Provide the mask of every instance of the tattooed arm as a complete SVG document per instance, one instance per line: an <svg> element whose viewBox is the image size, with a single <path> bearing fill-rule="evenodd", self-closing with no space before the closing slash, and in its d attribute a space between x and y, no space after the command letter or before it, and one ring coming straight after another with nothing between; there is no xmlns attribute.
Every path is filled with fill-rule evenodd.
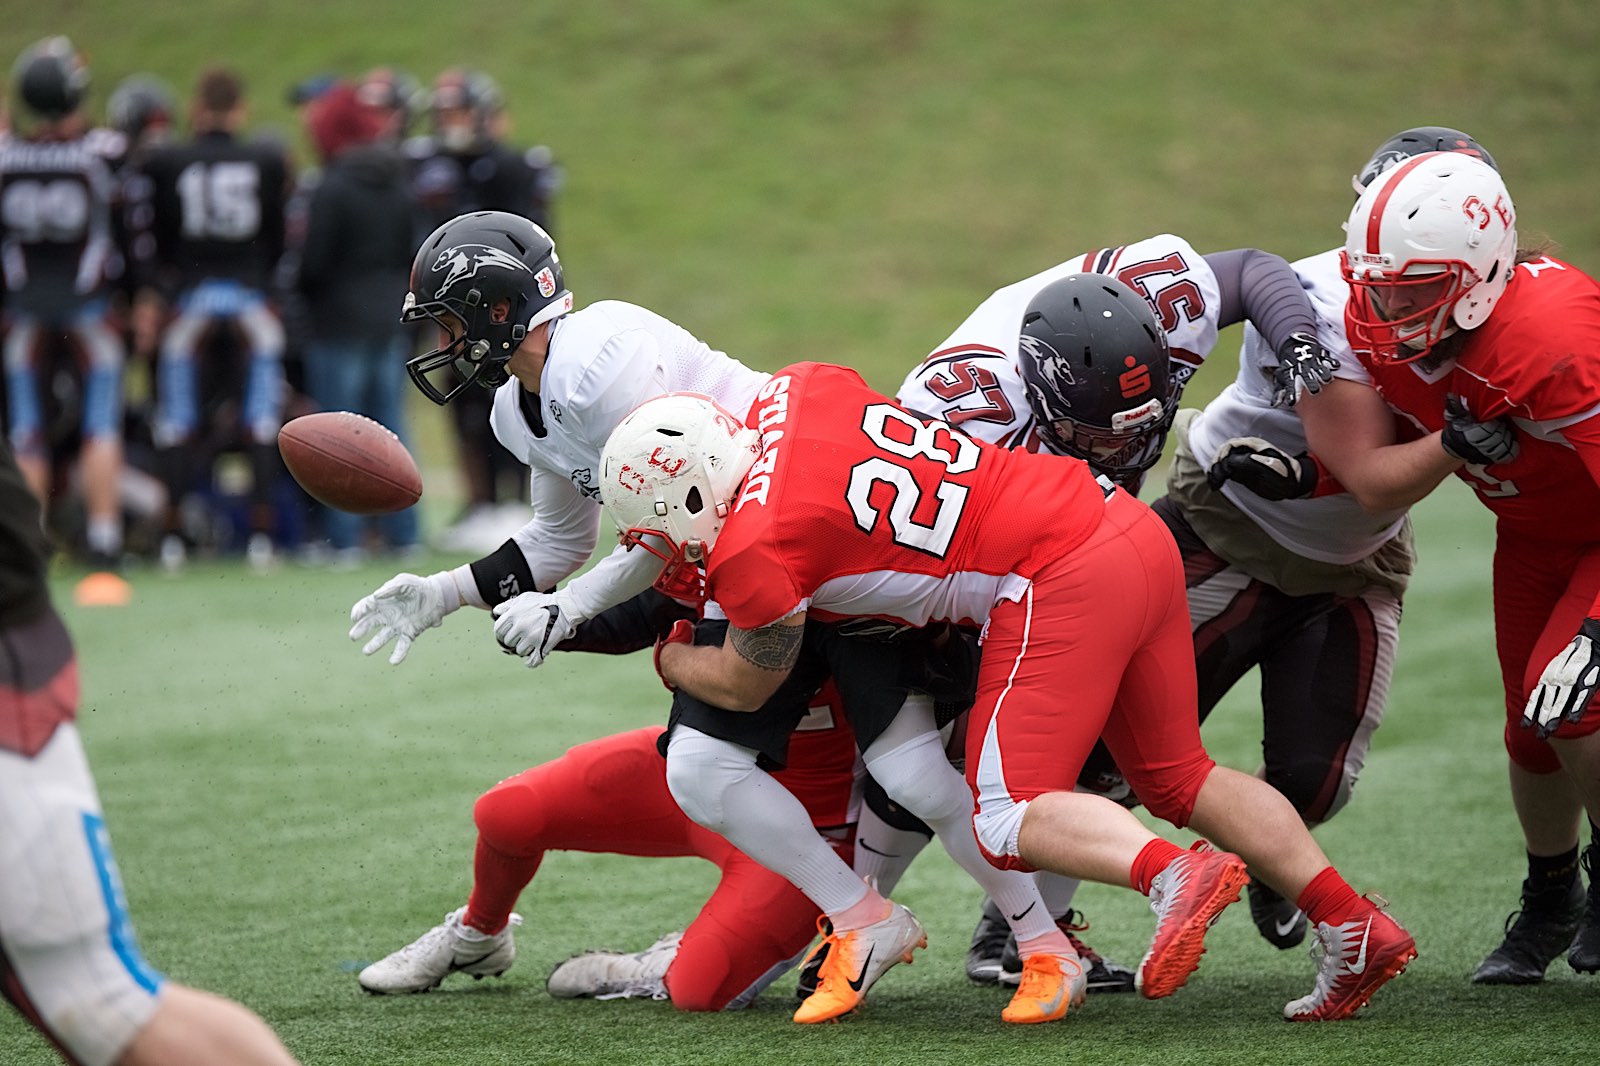
<svg viewBox="0 0 1600 1066"><path fill-rule="evenodd" d="M798 658L803 637L806 612L800 611L769 625L747 631L729 626L725 643L717 645L664 644L660 650L660 671L664 681L704 702L726 710L748 712L759 710L788 676Z"/></svg>

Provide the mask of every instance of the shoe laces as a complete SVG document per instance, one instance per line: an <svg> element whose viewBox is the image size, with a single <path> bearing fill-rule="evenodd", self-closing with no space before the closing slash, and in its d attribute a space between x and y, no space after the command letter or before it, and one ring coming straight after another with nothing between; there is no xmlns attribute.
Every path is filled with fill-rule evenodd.
<svg viewBox="0 0 1600 1066"><path fill-rule="evenodd" d="M1077 933L1089 931L1090 924L1080 911L1072 909L1056 921L1057 926L1064 933L1081 960L1091 968L1104 963L1103 957L1094 949L1082 941Z"/></svg>
<svg viewBox="0 0 1600 1066"><path fill-rule="evenodd" d="M1355 934L1377 919L1387 909L1387 902L1381 895L1369 894L1364 897L1373 907L1371 911L1337 924L1318 922L1315 926L1316 935L1311 944L1310 953L1318 968L1316 985L1311 997L1319 1003L1346 970L1345 963L1358 952L1363 938ZM1365 940L1370 943L1370 932Z"/></svg>
<svg viewBox="0 0 1600 1066"><path fill-rule="evenodd" d="M1069 986L1084 974L1085 969L1081 961L1047 953L1031 955L1024 959L1016 998L1022 999L1029 998L1044 1000L1052 997L1058 981L1065 981Z"/></svg>

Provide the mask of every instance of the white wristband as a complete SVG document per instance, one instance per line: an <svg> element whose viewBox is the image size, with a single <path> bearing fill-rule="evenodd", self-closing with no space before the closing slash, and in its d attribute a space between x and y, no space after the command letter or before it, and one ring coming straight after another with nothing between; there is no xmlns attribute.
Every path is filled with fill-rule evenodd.
<svg viewBox="0 0 1600 1066"><path fill-rule="evenodd" d="M439 593L446 614L451 613L466 605L487 609L488 605L484 603L477 591L469 564L447 571L442 571L429 575L427 579Z"/></svg>

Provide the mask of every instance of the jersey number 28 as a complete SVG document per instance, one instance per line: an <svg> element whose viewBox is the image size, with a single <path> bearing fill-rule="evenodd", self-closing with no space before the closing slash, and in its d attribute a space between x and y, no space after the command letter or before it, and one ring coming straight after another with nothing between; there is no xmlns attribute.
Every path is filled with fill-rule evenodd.
<svg viewBox="0 0 1600 1066"><path fill-rule="evenodd" d="M852 467L846 494L857 527L869 535L886 516L895 543L942 559L950 546L969 493L969 487L942 479L933 493L939 502L930 524L921 524L914 519L923 491L909 465L874 456ZM942 422L926 423L890 404L874 404L866 407L861 429L877 447L900 459L928 458L942 464L947 475L958 475L975 470L982 449L972 439ZM893 498L886 513L874 506L870 498L875 484L884 483L893 488Z"/></svg>

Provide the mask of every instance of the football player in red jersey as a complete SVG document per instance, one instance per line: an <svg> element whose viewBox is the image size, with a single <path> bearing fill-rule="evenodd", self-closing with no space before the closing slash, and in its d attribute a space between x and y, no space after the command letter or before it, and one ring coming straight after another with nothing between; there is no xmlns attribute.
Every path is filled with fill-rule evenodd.
<svg viewBox="0 0 1600 1066"><path fill-rule="evenodd" d="M985 648L967 744L967 777L976 798L975 828L992 864L1013 869L1045 869L1134 888L1151 896L1158 927L1139 971L1142 992L1153 999L1175 992L1198 963L1207 926L1244 886L1246 859L1308 911L1328 949L1314 991L1284 1008L1290 1021L1349 1017L1416 955L1412 938L1377 905L1357 895L1334 870L1284 797L1263 782L1213 764L1199 740L1192 652L1177 546L1150 509L1073 459L996 449L933 419L918 417L867 388L852 370L801 363L773 375L750 410L748 425L762 434L763 447L724 523L697 522L715 503L700 492L696 457L662 398L636 409L614 432L601 462L601 498L627 540L670 556L666 574L704 558L708 615L728 618L728 640L717 647L668 641L658 651L663 680L733 714L756 711L793 668L806 618L878 617L913 627L937 622L984 627ZM1147 831L1129 812L1102 796L1072 792L1082 760L1101 735L1148 808L1176 824L1192 824L1242 855L1199 848L1187 852ZM712 738L676 723L668 749L668 780L690 817L724 799L700 794L716 782L674 773L680 743L705 747ZM812 1000L847 994L837 986L869 969L843 941L835 944ZM1124 306L1159 333L1147 304L1134 298ZM1026 968L1017 998L1026 999L1035 974ZM728 418L708 402L706 424ZM862 930L870 950L878 947L870 926Z"/></svg>
<svg viewBox="0 0 1600 1066"><path fill-rule="evenodd" d="M501 781L480 797L473 810L478 833L473 863L475 882L468 902L419 939L360 971L361 987L374 994L427 992L452 973L499 977L515 960L513 905L537 873L547 850L602 852L642 856L696 856L716 864L722 873L717 887L684 932L670 934L640 953L586 952L554 969L546 986L554 997L668 997L679 1010L712 1011L742 1008L795 963L814 938L819 913L815 905L785 879L740 852L723 837L690 821L672 799L657 744L663 730L650 726L579 744L558 758ZM790 693L808 706L789 746L793 765L775 776L801 801L818 832L849 862L855 818L855 740L830 685L811 695Z"/></svg>
<svg viewBox="0 0 1600 1066"><path fill-rule="evenodd" d="M1371 510L1409 506L1453 473L1464 480L1498 519L1493 581L1496 639L1504 686L1512 798L1525 838L1529 858L1520 914L1473 976L1478 983L1534 983L1570 944L1569 963L1582 973L1600 970L1600 787L1600 715L1592 705L1600 659L1600 284L1573 265L1517 246L1515 209L1495 169L1459 153L1431 153L1410 159L1373 181L1350 215L1341 269L1350 288L1345 325L1359 363L1342 367L1335 382L1299 406L1311 449L1339 481ZM1587 904L1578 870L1579 828L1587 810L1593 841L1582 858L1591 878Z"/></svg>

